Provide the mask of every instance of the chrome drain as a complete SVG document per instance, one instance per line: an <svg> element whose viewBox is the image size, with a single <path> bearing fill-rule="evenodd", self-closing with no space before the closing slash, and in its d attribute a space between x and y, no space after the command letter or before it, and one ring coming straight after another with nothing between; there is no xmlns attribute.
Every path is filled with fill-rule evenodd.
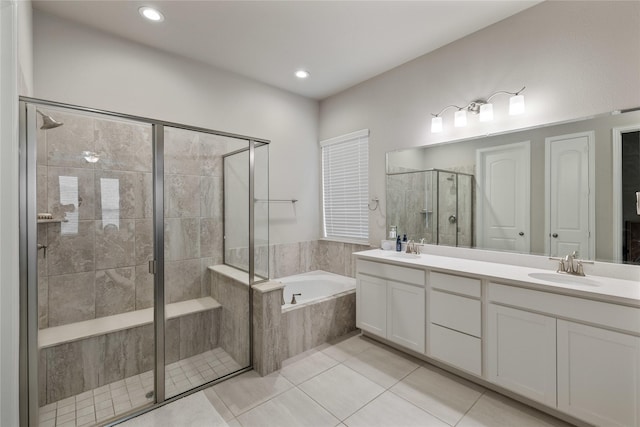
<svg viewBox="0 0 640 427"><path fill-rule="evenodd" d="M148 399L153 397L154 395L154 391L150 391L146 393L145 396Z"/></svg>

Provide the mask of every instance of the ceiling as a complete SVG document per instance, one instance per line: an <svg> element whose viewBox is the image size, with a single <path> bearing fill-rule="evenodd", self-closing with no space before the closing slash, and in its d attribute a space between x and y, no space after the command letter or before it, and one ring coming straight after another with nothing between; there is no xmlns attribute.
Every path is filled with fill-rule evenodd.
<svg viewBox="0 0 640 427"><path fill-rule="evenodd" d="M33 2L34 9L62 17L142 44L196 60L314 99L323 99L517 13L540 2L524 0L498 1L200 1L175 0L127 1L120 0L74 1L42 0ZM155 7L165 15L165 22L155 23L143 20L137 10L142 5ZM298 80L293 73L300 68L308 70L312 76L305 80Z"/></svg>

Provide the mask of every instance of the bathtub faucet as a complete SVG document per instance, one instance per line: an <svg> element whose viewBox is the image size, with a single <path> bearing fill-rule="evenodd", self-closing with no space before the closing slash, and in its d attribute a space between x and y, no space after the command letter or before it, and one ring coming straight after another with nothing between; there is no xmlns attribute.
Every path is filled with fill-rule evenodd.
<svg viewBox="0 0 640 427"><path fill-rule="evenodd" d="M291 304L297 304L296 297L296 296L300 296L303 294L299 293L294 293L292 296Z"/></svg>

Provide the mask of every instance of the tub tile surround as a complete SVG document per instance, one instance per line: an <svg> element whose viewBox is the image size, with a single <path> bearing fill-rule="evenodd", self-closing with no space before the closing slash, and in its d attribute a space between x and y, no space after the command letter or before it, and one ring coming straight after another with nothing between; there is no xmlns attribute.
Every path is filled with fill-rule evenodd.
<svg viewBox="0 0 640 427"><path fill-rule="evenodd" d="M254 370L263 376L280 369L284 360L355 330L355 291L309 304L282 310L281 302L283 285L275 281L264 284L256 285L253 292L254 324L253 334L254 340L254 353L253 362Z"/></svg>
<svg viewBox="0 0 640 427"><path fill-rule="evenodd" d="M355 277L355 262L351 254L372 248L367 244L359 244L339 242L327 240L315 240L299 242L278 244L256 247L256 271L265 271L264 266L268 258L270 278L278 278L319 270L350 277ZM246 265L248 261L248 252L247 248L228 249L225 255L225 262L230 265Z"/></svg>

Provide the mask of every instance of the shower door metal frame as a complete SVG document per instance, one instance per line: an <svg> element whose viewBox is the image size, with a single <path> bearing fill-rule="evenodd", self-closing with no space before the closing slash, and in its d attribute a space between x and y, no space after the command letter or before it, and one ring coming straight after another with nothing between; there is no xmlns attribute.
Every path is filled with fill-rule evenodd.
<svg viewBox="0 0 640 427"><path fill-rule="evenodd" d="M37 127L36 105L55 107L134 121L152 126L153 188L154 260L149 262L149 269L154 275L154 385L155 403L141 408L107 425L111 426L212 386L229 378L251 370L253 359L253 322L252 289L254 278L254 203L249 203L249 254L249 363L247 367L169 398L165 397L165 305L164 272L164 128L169 127L248 141L250 175L249 198L254 201L254 155L255 145L269 145L269 140L165 121L34 98L19 96L20 189L20 247L20 364L19 369L20 427L37 427L39 411L38 353L38 300L37 199Z"/></svg>

